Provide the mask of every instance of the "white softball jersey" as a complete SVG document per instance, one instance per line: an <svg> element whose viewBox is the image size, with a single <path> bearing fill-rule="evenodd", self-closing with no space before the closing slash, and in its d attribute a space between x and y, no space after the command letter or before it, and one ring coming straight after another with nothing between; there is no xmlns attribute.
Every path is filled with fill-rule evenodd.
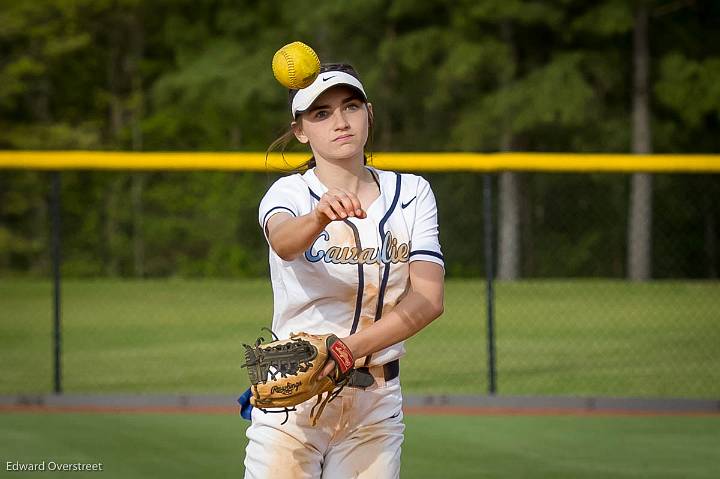
<svg viewBox="0 0 720 479"><path fill-rule="evenodd" d="M269 247L269 262L274 299L273 330L281 339L301 331L318 334L333 333L341 337L354 333L378 321L400 301L409 289L409 263L419 260L433 262L445 267L439 241L436 201L429 184L422 176L404 174L367 167L380 185L380 196L366 209L367 217L363 219L353 218L331 222L304 254L291 261L284 261ZM315 175L314 168L303 173L282 177L271 186L259 205L259 222L264 233L270 216L283 212L299 217L311 212L327 189ZM358 358L356 366L377 366L401 357L405 351L403 343L398 343L367 358Z"/></svg>

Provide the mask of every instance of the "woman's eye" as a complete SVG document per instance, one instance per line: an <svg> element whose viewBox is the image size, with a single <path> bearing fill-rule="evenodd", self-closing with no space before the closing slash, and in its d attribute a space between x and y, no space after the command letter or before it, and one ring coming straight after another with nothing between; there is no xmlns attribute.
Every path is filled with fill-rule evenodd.
<svg viewBox="0 0 720 479"><path fill-rule="evenodd" d="M322 119L327 118L328 114L328 112L323 110L319 110L321 111L316 112L315 117L317 119Z"/></svg>
<svg viewBox="0 0 720 479"><path fill-rule="evenodd" d="M350 111L354 111L358 109L359 107L359 105L355 103L351 103L346 106L346 109Z"/></svg>

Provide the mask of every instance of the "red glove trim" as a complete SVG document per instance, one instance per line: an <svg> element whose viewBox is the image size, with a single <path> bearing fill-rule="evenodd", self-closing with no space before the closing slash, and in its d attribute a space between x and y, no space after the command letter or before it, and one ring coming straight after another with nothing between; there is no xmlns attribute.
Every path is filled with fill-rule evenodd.
<svg viewBox="0 0 720 479"><path fill-rule="evenodd" d="M341 373L344 374L350 370L353 366L354 362L352 353L345 343L338 339L336 339L330 346L331 353L338 366Z"/></svg>

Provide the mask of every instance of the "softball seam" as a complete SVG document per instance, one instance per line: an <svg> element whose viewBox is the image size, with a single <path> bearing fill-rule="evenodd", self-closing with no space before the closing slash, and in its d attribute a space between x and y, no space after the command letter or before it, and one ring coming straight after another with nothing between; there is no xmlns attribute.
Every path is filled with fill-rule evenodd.
<svg viewBox="0 0 720 479"><path fill-rule="evenodd" d="M318 57L316 53L312 48L305 44L302 44L303 47L310 56L314 59L317 66L318 75L319 74L320 68L320 62ZM302 79L303 81L310 77L307 77Z"/></svg>
<svg viewBox="0 0 720 479"><path fill-rule="evenodd" d="M292 56L288 54L288 52L283 50L282 53L285 60L287 64L289 82L292 88L296 88L296 83L294 63L292 59Z"/></svg>

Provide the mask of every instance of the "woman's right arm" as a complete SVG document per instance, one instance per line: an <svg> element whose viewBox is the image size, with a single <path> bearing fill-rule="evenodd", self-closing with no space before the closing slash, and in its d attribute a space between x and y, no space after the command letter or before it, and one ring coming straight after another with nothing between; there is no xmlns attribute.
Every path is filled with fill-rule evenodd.
<svg viewBox="0 0 720 479"><path fill-rule="evenodd" d="M286 261L291 261L307 250L330 222L335 221L341 221L349 217L365 218L366 214L355 194L334 188L329 190L323 195L315 208L308 214L296 217L286 213L278 212L268 219L266 226L266 232L270 245L278 256Z"/></svg>

